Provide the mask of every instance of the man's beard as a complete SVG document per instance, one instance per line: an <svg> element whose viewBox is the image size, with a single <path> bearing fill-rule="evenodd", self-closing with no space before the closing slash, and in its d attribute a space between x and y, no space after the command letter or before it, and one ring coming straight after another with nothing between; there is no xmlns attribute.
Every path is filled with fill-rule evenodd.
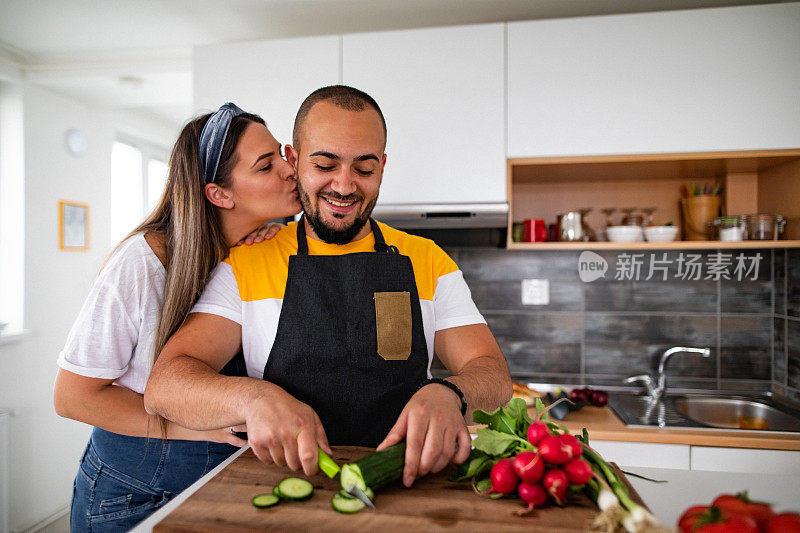
<svg viewBox="0 0 800 533"><path fill-rule="evenodd" d="M300 201L304 214L317 236L325 243L341 245L350 243L366 224L377 202L377 197L366 206L349 227L342 229L334 229L325 224L318 210L312 209L317 206L312 203L310 196L303 188L298 178L297 185ZM356 194L345 196L332 192L327 194L330 198L345 202L350 200L363 201L363 197Z"/></svg>

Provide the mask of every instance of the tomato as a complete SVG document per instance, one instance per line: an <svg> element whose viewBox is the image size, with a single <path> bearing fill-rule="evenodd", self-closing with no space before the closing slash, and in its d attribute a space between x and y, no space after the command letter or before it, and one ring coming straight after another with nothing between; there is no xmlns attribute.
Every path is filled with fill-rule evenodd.
<svg viewBox="0 0 800 533"><path fill-rule="evenodd" d="M686 510L679 519L678 526L681 533L759 533L758 525L754 519L750 516L732 513L713 506L693 506Z"/></svg>
<svg viewBox="0 0 800 533"><path fill-rule="evenodd" d="M753 518L756 522L760 524L769 518L774 515L770 504L763 502L754 501L750 499L746 491L736 494L723 494L717 497L712 503L712 505L731 513L744 514Z"/></svg>
<svg viewBox="0 0 800 533"><path fill-rule="evenodd" d="M800 533L800 514L796 513L781 513L773 516L766 521L762 526L765 533Z"/></svg>
<svg viewBox="0 0 800 533"><path fill-rule="evenodd" d="M684 512L679 519L678 524L678 528L681 533L690 533L694 531L693 526L708 510L710 506L693 506L684 511Z"/></svg>

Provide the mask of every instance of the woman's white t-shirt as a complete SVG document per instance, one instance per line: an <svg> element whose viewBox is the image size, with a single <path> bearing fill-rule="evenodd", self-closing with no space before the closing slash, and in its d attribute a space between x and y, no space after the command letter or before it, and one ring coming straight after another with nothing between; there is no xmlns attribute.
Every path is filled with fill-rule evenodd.
<svg viewBox="0 0 800 533"><path fill-rule="evenodd" d="M146 241L143 234L136 234L122 242L114 252L97 278L67 338L66 344L58 359L58 365L65 370L87 377L113 379L115 384L124 386L138 393L143 393L150 373L154 334L159 310L162 304L165 281L165 269Z"/></svg>

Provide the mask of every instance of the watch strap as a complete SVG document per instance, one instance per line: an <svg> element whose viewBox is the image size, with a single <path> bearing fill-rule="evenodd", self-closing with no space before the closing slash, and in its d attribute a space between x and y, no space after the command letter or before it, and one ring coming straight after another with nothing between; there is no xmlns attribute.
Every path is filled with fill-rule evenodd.
<svg viewBox="0 0 800 533"><path fill-rule="evenodd" d="M467 411L467 403L464 394L458 386L451 382L441 378L430 378L425 380L418 386L417 391L427 385L432 384L438 384L443 385L449 388L456 393L459 398L461 402L461 412L462 416L465 416Z"/></svg>

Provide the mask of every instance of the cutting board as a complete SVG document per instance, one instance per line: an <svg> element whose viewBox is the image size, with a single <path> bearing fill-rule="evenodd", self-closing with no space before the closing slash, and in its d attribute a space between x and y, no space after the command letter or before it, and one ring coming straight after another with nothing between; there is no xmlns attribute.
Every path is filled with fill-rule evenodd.
<svg viewBox="0 0 800 533"><path fill-rule="evenodd" d="M528 516L518 516L517 511L524 508L521 500L514 498L494 500L475 494L469 481L455 483L448 480L454 466L417 480L410 490L398 484L383 488L375 498L376 511L366 509L355 515L345 515L335 512L330 505L331 497L341 489L338 479L332 480L320 473L310 478L315 488L314 496L306 502L284 503L270 509L255 509L250 501L254 495L270 492L279 481L289 476L304 477L288 469L264 464L257 459L251 450L247 450L154 527L155 532L223 531L227 532L250 531L307 531L311 530L338 531L380 532L409 531L507 532L516 531L567 532L586 531L598 512L596 506L583 494L574 496L567 507L552 506L536 510ZM367 448L333 447L334 459L340 464L350 462L370 452ZM631 489L632 498L642 503L637 494Z"/></svg>

